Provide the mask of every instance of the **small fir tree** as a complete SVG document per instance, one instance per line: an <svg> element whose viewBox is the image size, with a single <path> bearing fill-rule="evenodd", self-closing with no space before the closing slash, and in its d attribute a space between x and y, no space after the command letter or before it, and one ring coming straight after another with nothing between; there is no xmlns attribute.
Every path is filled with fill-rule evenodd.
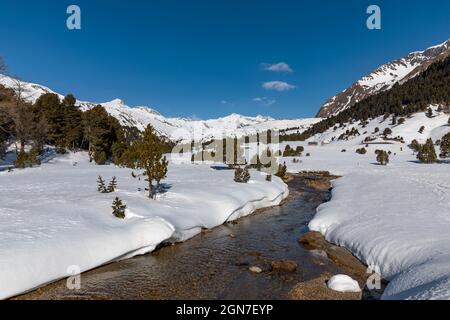
<svg viewBox="0 0 450 320"><path fill-rule="evenodd" d="M116 217L122 219L123 219L127 216L125 216L126 205L117 197L116 197L113 202L112 205L113 212L111 213Z"/></svg>
<svg viewBox="0 0 450 320"><path fill-rule="evenodd" d="M115 175L110 182L108 186L107 191L109 193L115 192L117 187L117 181Z"/></svg>
<svg viewBox="0 0 450 320"><path fill-rule="evenodd" d="M357 148L356 153L363 155L367 153L367 150L363 147L358 149Z"/></svg>
<svg viewBox="0 0 450 320"><path fill-rule="evenodd" d="M419 152L421 147L421 146L417 140L415 139L414 139L409 146L414 152Z"/></svg>
<svg viewBox="0 0 450 320"><path fill-rule="evenodd" d="M285 162L282 166L280 163L276 174L275 175L281 178L284 178L285 177L287 172L287 167Z"/></svg>
<svg viewBox="0 0 450 320"><path fill-rule="evenodd" d="M98 192L103 193L107 193L107 189L105 183L105 182L101 176L99 176L97 181L98 185Z"/></svg>
<svg viewBox="0 0 450 320"><path fill-rule="evenodd" d="M238 166L235 170L234 175L234 181L238 183L247 183L250 179L250 174L247 167L246 167L243 169L239 167Z"/></svg>

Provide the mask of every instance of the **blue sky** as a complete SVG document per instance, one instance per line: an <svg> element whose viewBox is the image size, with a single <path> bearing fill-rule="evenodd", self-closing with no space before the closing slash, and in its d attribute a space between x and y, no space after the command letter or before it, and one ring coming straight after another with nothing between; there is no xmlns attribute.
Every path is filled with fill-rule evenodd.
<svg viewBox="0 0 450 320"><path fill-rule="evenodd" d="M279 118L313 117L326 99L349 86L356 80L381 64L404 55L442 42L450 38L450 0L415 1L409 0L367 1L363 0L329 1L202 0L114 1L77 0L63 1L30 0L25 2L5 1L0 2L0 54L8 64L11 72L26 80L46 85L63 94L71 92L79 99L100 102L120 98L130 105L148 105L156 108L165 115L206 118L223 116L234 112L249 115L263 114ZM69 31L66 27L66 7L71 4L79 5L82 12L82 31ZM372 4L380 5L382 12L382 30L367 30L366 25L366 8ZM272 63L287 63L293 72L279 72L267 70ZM284 82L296 87L285 91L272 90L278 83L262 84L274 81Z"/></svg>

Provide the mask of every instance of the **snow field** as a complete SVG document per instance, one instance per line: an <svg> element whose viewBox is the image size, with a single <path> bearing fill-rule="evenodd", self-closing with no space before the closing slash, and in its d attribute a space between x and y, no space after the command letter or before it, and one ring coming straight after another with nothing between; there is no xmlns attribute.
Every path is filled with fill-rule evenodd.
<svg viewBox="0 0 450 320"><path fill-rule="evenodd" d="M279 204L288 194L288 187L279 179L274 177L271 183L265 181L265 175L252 171L252 178L249 184L240 184L233 182L233 170L213 170L210 165L170 164L168 178L164 181L165 193L158 195L157 201L148 199L145 191L146 183L143 178L132 178L132 170L111 166L99 166L89 163L85 153L59 156L39 167L22 170L0 172L0 267L0 298L7 298L68 276L70 267L77 266L82 272L110 262L150 252L160 243L166 241L174 242L186 240L201 232L202 228L211 228L249 214L260 208ZM103 194L97 192L97 180L99 174L108 182L113 176L117 176L118 188L115 193ZM125 221L112 216L111 203L117 195L127 206Z"/></svg>

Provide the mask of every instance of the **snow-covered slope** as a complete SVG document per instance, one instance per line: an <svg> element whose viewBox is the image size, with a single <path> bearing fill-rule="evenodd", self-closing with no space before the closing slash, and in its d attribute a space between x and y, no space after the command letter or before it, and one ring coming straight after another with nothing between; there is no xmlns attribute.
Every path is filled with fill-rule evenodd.
<svg viewBox="0 0 450 320"><path fill-rule="evenodd" d="M389 90L395 83L403 83L419 74L426 69L431 63L449 56L450 52L450 40L439 45L433 46L423 51L413 52L402 58L386 64L378 68L352 85L351 87L331 98L322 106L317 116L324 118L335 115L362 100L381 91Z"/></svg>
<svg viewBox="0 0 450 320"><path fill-rule="evenodd" d="M85 101L77 101L77 105L84 111L88 110L99 104L103 106L109 114L118 119L122 125L135 127L142 131L146 128L150 123L160 135L166 137L175 142L189 142L194 139L197 141L208 141L214 139L221 139L228 136L241 136L253 133L257 131L276 130L282 130L296 127L301 132L320 120L316 118L306 119L282 120L276 120L270 117L258 116L252 117L234 114L221 118L208 120L195 120L183 118L169 118L164 116L152 108L144 106L131 107L127 105L120 99L115 99L111 101L103 103L96 103ZM48 88L37 84L21 81L19 81L23 98L32 103L36 101L43 93L56 93L62 100L64 97ZM3 75L0 79L0 84L13 89L17 89L18 85L18 80Z"/></svg>
<svg viewBox="0 0 450 320"><path fill-rule="evenodd" d="M371 120L365 125L358 121L352 124L347 123L342 127L331 128L321 134L317 134L309 139L308 142L314 141L319 143L330 144L344 148L361 147L367 144L403 144L395 139L402 138L405 146L415 139L420 143L425 143L428 138L432 138L434 142L439 139L446 133L450 131L450 127L448 124L450 114L440 111L438 106L430 106L433 111L433 117L428 117L425 112L421 112L414 114L410 117L406 117L403 124L398 124L399 118L397 118L396 124L392 124L392 116L385 120L381 116ZM388 135L387 139L384 138L383 131L387 128L391 129L392 133ZM355 135L347 134L347 131L351 132L353 129L359 132ZM423 125L424 128L421 134L419 131Z"/></svg>
<svg viewBox="0 0 450 320"><path fill-rule="evenodd" d="M259 208L277 205L289 195L288 187L275 176L272 182L265 181L265 173L251 171L251 181L247 184L234 182L233 170L214 170L208 165L187 165L170 163L168 177L164 182L168 189L166 193L158 195L157 201L148 199L144 179L132 178L131 169L120 168L114 165L98 166L90 163L86 152L59 156L39 167L0 173L0 284L0 299L9 297L65 277L71 276L73 271L85 271L113 261L152 251L160 243L167 240L173 242L186 240L201 232L202 228L211 228L249 214ZM118 190L111 194L98 194L96 181L99 174L109 181L113 176L117 176ZM117 196L127 205L125 221L112 216L111 203Z"/></svg>
<svg viewBox="0 0 450 320"><path fill-rule="evenodd" d="M302 144L309 156L296 157L300 161L294 163L292 158L284 158L290 172L297 172L301 170L327 170L343 177L333 182L332 200L318 207L318 212L309 225L310 229L321 232L329 241L347 248L374 270L390 281L382 297L384 299L450 299L450 162L431 164L422 164L417 162L415 153L407 146L414 138L423 144L430 137L435 142L450 131L450 125L447 124L450 114L438 111L438 106L433 106L433 117L429 117L423 112L414 114L402 124L392 125L392 117L383 121L383 116L372 120L367 124L348 123L342 128L331 129L304 142L288 142L292 148ZM377 165L375 152L378 148L391 152L389 165L385 166ZM393 130L386 141L381 134L385 128ZM356 154L356 149L365 147L367 154ZM345 135L353 130L358 130L359 135ZM400 136L404 142L391 140ZM307 144L313 141L318 142L317 146ZM420 126L424 126L423 133L419 132ZM439 155L439 147L435 146L436 152Z"/></svg>

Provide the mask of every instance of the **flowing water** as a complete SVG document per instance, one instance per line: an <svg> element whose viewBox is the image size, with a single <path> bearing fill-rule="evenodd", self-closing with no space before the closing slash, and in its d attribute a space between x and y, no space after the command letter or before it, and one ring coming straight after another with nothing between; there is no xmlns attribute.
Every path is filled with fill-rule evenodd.
<svg viewBox="0 0 450 320"><path fill-rule="evenodd" d="M302 234L308 231L307 225L315 213L317 206L329 199L330 194L308 187L301 175L296 177L289 183L290 196L281 206L266 209L233 223L229 223L205 232L186 242L163 247L153 253L110 264L85 273L81 275L81 290L67 290L66 280L59 281L20 297L26 299L286 299L288 293L296 283L316 278L325 272L335 274L341 271L323 253L305 250L297 241ZM297 271L292 273L270 271L273 260L291 260L298 264ZM253 265L262 269L262 273L254 273L249 270Z"/></svg>

